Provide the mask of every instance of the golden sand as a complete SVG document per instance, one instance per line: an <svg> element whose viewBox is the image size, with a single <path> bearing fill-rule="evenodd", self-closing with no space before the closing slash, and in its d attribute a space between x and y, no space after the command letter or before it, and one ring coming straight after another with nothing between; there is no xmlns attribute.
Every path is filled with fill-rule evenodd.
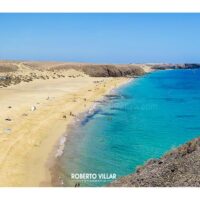
<svg viewBox="0 0 200 200"><path fill-rule="evenodd" d="M124 78L95 78L89 77L74 70L70 70L66 73L76 74L81 75L75 78L69 77L46 80L37 80L27 83L22 83L5 88L0 88L0 173L0 186L51 186L51 177L48 163L49 157L53 155L52 152L61 137L66 130L67 125L69 125L79 113L86 111L93 103L93 102L121 84L125 83L130 79Z"/></svg>

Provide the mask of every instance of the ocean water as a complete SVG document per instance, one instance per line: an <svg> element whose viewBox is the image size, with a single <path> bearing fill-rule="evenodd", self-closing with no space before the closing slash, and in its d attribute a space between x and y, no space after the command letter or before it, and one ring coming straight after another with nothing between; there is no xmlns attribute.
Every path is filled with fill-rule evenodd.
<svg viewBox="0 0 200 200"><path fill-rule="evenodd" d="M62 178L65 186L74 186L75 182L80 182L80 186L105 186L110 181L101 180L97 182L91 181L82 182L78 181L71 181L71 173L116 173L117 178L134 172L137 166L141 165L151 158L158 158L168 151L200 135L200 70L178 70L158 71L139 78L113 91L111 95L106 96L103 100L98 102L94 110L86 115L72 130L68 136L63 154L59 161L60 162Z"/></svg>

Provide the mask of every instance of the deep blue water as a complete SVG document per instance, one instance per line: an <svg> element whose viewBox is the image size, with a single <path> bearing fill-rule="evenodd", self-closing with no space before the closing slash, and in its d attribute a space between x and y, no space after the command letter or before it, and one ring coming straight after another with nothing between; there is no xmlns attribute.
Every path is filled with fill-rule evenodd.
<svg viewBox="0 0 200 200"><path fill-rule="evenodd" d="M137 79L126 85L121 87L113 92L114 95L105 97L103 101L99 103L94 111L86 116L77 127L72 130L68 137L63 155L60 160L65 186L73 185L75 183L70 181L70 173L116 173L118 177L133 173L137 166L142 164L150 158L157 158L161 156L166 152L200 135L200 70L195 70L180 70L160 71L149 74ZM86 186L102 186L107 184L107 182L100 182L96 183L90 182L80 184Z"/></svg>

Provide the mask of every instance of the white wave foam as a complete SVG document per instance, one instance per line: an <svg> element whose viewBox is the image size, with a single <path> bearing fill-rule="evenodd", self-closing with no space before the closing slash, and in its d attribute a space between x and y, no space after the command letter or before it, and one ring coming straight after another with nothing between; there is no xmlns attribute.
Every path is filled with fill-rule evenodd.
<svg viewBox="0 0 200 200"><path fill-rule="evenodd" d="M59 143L58 147L59 146L56 152L55 157L57 158L61 156L63 154L66 140L67 140L66 136L64 136L60 139Z"/></svg>

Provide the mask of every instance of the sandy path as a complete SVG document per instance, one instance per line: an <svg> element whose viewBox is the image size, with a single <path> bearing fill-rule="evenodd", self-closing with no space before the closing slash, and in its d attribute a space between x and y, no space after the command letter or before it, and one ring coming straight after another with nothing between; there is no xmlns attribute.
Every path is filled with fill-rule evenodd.
<svg viewBox="0 0 200 200"><path fill-rule="evenodd" d="M29 186L50 185L51 179L47 161L55 145L61 136L65 131L67 125L75 118L69 115L71 111L76 115L88 109L94 101L120 84L127 82L127 78L94 78L83 76L84 77L70 78L68 77L59 79L43 80L38 80L28 83L24 83L6 88L0 88L0 186ZM38 108L34 111L31 110L32 105Z"/></svg>

